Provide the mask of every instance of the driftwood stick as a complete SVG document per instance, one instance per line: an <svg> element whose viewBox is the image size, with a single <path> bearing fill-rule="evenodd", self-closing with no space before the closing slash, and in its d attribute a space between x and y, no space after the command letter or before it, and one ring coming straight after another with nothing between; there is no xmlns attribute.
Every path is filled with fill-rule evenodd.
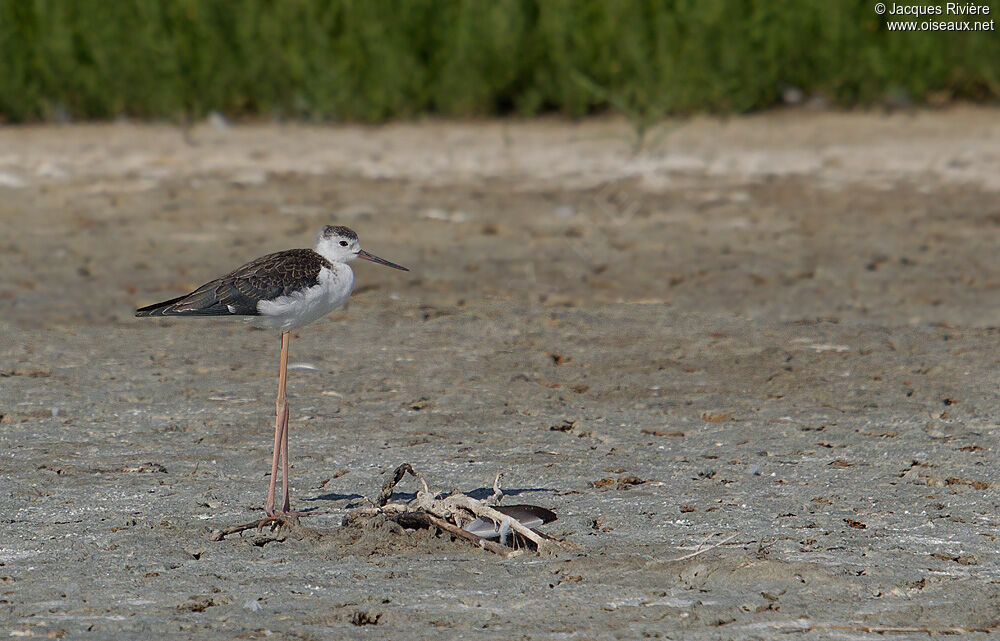
<svg viewBox="0 0 1000 641"><path fill-rule="evenodd" d="M486 500L487 505L498 505L503 498L503 494L500 483L503 476L503 472L498 472L493 483L493 495Z"/></svg>
<svg viewBox="0 0 1000 641"><path fill-rule="evenodd" d="M389 503L381 507L364 507L353 509L344 516L340 525L347 525L363 518L370 518L380 514L394 515L411 510L407 505L398 503Z"/></svg>
<svg viewBox="0 0 1000 641"><path fill-rule="evenodd" d="M546 541L535 532L518 521L464 494L455 494L435 503L442 504L446 511L451 512L458 508L469 510L477 516L487 518L499 524L509 519L512 530L526 539L534 543L539 550L544 546Z"/></svg>
<svg viewBox="0 0 1000 641"><path fill-rule="evenodd" d="M466 539L484 549L508 558L521 554L521 551L508 548L492 541L489 541L455 526L448 522L433 515L428 515L428 519L432 525L461 538Z"/></svg>
<svg viewBox="0 0 1000 641"><path fill-rule="evenodd" d="M411 511L398 514L393 520L404 527L417 527L434 528L444 531L484 549L507 558L520 554L520 552L487 540L452 524L425 511Z"/></svg>
<svg viewBox="0 0 1000 641"><path fill-rule="evenodd" d="M377 507L382 507L386 505L391 497L395 487L402 479L406 473L417 476L412 467L409 463L403 463L395 469L392 476L385 481L382 487L376 503Z"/></svg>
<svg viewBox="0 0 1000 641"><path fill-rule="evenodd" d="M227 527L223 529L219 529L213 530L209 538L212 541L223 541L227 536L248 530L257 528L261 521L256 521L254 522L248 523Z"/></svg>
<svg viewBox="0 0 1000 641"><path fill-rule="evenodd" d="M734 533L706 547L702 547L706 541L704 541L698 545L695 551L669 560L675 562L692 558L716 548L726 543L736 537L738 533Z"/></svg>

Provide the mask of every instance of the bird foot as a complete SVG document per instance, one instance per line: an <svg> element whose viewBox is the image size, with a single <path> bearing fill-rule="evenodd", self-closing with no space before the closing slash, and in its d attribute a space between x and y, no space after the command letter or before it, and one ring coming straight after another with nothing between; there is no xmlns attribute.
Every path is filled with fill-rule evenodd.
<svg viewBox="0 0 1000 641"><path fill-rule="evenodd" d="M280 526L293 527L299 525L298 513L275 512L258 521L256 528L258 531L262 529L266 526L271 526L272 530Z"/></svg>
<svg viewBox="0 0 1000 641"><path fill-rule="evenodd" d="M300 526L299 517L305 514L294 512L272 511L272 513L262 519L213 531L210 537L211 541L220 541L231 535L250 530L255 530L259 532L267 527L273 532L283 527L292 530Z"/></svg>
<svg viewBox="0 0 1000 641"><path fill-rule="evenodd" d="M308 512L299 512L288 509L281 510L272 510L266 513L267 517L260 522L263 523L272 520L281 522L294 521L297 525L298 517L307 516Z"/></svg>

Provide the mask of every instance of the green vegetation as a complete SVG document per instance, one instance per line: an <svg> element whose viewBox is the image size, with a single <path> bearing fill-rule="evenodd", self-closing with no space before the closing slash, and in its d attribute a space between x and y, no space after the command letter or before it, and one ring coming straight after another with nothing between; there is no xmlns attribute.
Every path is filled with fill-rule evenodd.
<svg viewBox="0 0 1000 641"><path fill-rule="evenodd" d="M373 121L431 113L452 116L557 112L575 116L609 108L622 111L641 125L666 115L696 112L742 112L778 104L789 86L845 106L876 103L899 95L919 103L929 97L995 100L1000 96L1000 39L997 32L888 32L883 18L874 14L874 0L295 0L0 0L0 120L17 121L53 118L110 118L121 114L154 118L200 117L214 109L233 116L258 115L312 119ZM990 0L992 19L1000 19L998 0Z"/></svg>

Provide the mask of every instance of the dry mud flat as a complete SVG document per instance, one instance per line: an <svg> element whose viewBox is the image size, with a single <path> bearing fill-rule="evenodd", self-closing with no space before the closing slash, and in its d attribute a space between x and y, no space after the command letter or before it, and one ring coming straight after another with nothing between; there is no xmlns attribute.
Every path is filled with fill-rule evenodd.
<svg viewBox="0 0 1000 641"><path fill-rule="evenodd" d="M911 115L774 114L726 122L696 121L677 128L655 148L632 154L624 124L611 121L395 125L379 129L272 126L178 129L124 124L0 130L0 455L0 627L6 636L99 639L168 638L569 638L919 638L946 633L985 636L1000 624L997 427L1000 122L995 111L963 109ZM293 498L311 532L282 539L252 533L211 543L210 532L258 515L266 489L278 343L273 335L230 322L141 322L130 315L134 306L173 296L263 252L309 244L316 228L333 221L354 227L368 250L413 268L409 275L360 264L350 308L295 335L290 383ZM537 502L560 514L545 530L578 546L556 555L505 560L428 533L337 527L346 510L375 495L386 473L406 460L436 487L487 496L496 471L504 471L508 502Z"/></svg>

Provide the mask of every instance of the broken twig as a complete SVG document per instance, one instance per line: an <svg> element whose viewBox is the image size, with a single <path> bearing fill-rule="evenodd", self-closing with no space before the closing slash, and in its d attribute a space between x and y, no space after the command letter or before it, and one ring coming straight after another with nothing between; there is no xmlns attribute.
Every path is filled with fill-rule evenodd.
<svg viewBox="0 0 1000 641"><path fill-rule="evenodd" d="M692 552L670 560L670 562L675 562L692 558L699 555L716 548L726 543L736 537L738 533L734 533L720 540L707 547L700 547L703 545L704 541L700 544L696 550Z"/></svg>
<svg viewBox="0 0 1000 641"><path fill-rule="evenodd" d="M383 485L376 503L377 507L384 507L388 502L392 495L394 488L402 479L406 473L417 476L412 467L409 463L403 463L395 469L392 476L386 480Z"/></svg>
<svg viewBox="0 0 1000 641"><path fill-rule="evenodd" d="M503 472L498 472L493 483L493 495L486 500L486 504L495 506L499 504L503 498L503 494L500 483L503 476Z"/></svg>
<svg viewBox="0 0 1000 641"><path fill-rule="evenodd" d="M400 514L393 518L400 526L413 528L422 527L433 527L446 532L496 554L509 558L517 555L521 552L485 539L462 529L445 520L423 511L409 511Z"/></svg>

